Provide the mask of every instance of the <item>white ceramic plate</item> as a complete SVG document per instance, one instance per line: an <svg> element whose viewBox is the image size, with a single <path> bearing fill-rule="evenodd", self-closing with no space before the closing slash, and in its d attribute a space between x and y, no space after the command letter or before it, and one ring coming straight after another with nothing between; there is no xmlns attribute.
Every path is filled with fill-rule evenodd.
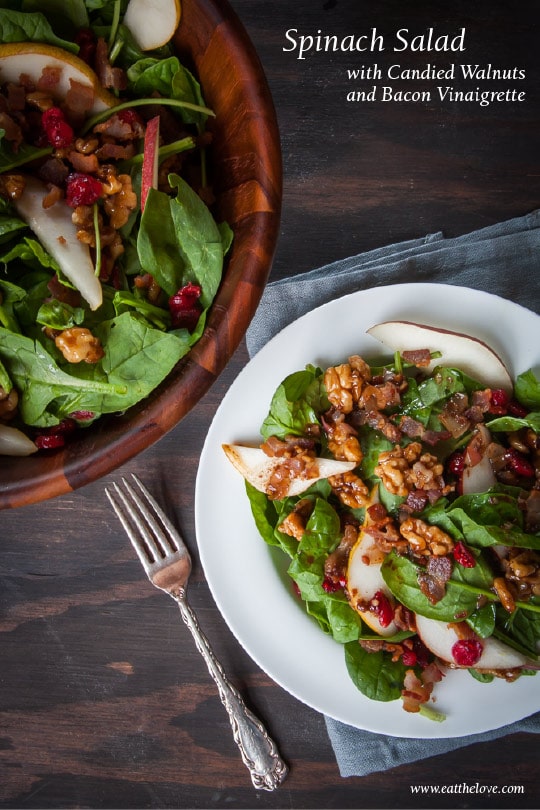
<svg viewBox="0 0 540 810"><path fill-rule="evenodd" d="M259 443L259 427L266 416L273 393L285 376L309 363L327 366L343 361L354 352L369 358L386 355L380 344L365 333L369 327L383 320L405 319L464 332L482 339L504 359L513 376L539 363L540 317L524 308L487 293L449 285L404 284L361 291L329 303L300 318L272 339L249 363L234 382L218 410L206 440L199 467L196 490L196 525L202 563L214 598L229 627L253 659L273 680L310 707L358 728L403 737L447 737L467 735L496 728L540 710L540 692L536 677L524 677L511 684L496 678L491 684L480 684L465 672L450 672L436 688L436 707L448 716L442 724L402 710L400 701L381 703L368 700L353 685L345 668L343 647L325 635L303 609L285 573L287 562L284 554L266 545L255 528L241 476L233 469L222 451L222 443Z"/></svg>

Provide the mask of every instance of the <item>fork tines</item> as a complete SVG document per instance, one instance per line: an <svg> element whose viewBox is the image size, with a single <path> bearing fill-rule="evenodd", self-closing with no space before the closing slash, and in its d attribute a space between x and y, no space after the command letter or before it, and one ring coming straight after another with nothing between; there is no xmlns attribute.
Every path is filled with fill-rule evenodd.
<svg viewBox="0 0 540 810"><path fill-rule="evenodd" d="M131 478L137 488L137 492L126 479L122 479L123 488L113 481L112 490L106 489L107 496L115 512L132 543L146 571L149 565L155 564L180 551L178 535L174 527L161 508L136 475L132 474Z"/></svg>

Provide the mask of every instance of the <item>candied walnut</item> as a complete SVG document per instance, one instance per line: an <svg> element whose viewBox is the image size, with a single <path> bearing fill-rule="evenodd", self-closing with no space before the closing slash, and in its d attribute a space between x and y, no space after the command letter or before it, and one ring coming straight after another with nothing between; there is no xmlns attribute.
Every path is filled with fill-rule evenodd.
<svg viewBox="0 0 540 810"><path fill-rule="evenodd" d="M454 545L452 538L437 526L432 526L419 518L409 517L400 524L400 533L406 539L413 554L421 556L443 556L452 552Z"/></svg>
<svg viewBox="0 0 540 810"><path fill-rule="evenodd" d="M345 413L350 413L359 402L360 395L366 381L371 378L371 372L369 366L361 357L355 355L350 357L348 363L328 368L324 375L324 382L329 400L334 407Z"/></svg>
<svg viewBox="0 0 540 810"><path fill-rule="evenodd" d="M83 361L89 363L97 363L105 355L99 338L93 336L91 332L87 328L81 327L72 327L62 331L55 338L55 344L68 362L74 363L78 363Z"/></svg>
<svg viewBox="0 0 540 810"><path fill-rule="evenodd" d="M366 484L356 475L351 470L342 474L329 477L328 480L334 493L343 504L351 508L361 508L367 505L370 501L369 490Z"/></svg>
<svg viewBox="0 0 540 810"><path fill-rule="evenodd" d="M343 419L338 418L336 421L325 421L325 427L328 443L328 448L337 460L353 461L359 464L363 457L363 454L359 440L358 441L356 430Z"/></svg>
<svg viewBox="0 0 540 810"><path fill-rule="evenodd" d="M116 191L105 198L104 204L104 208L109 217L110 224L113 228L118 229L124 226L127 222L132 211L136 209L137 205L137 196L133 190L130 176L126 174L121 174L116 178L121 187Z"/></svg>
<svg viewBox="0 0 540 810"><path fill-rule="evenodd" d="M19 199L23 192L25 187L24 177L22 175L14 174L2 174L0 177L0 195L11 200L15 200Z"/></svg>
<svg viewBox="0 0 540 810"><path fill-rule="evenodd" d="M305 533L308 520L313 508L313 501L308 498L303 498L295 506L293 510L282 522L278 527L278 530L300 541Z"/></svg>
<svg viewBox="0 0 540 810"><path fill-rule="evenodd" d="M398 445L391 450L382 452L379 456L378 463L374 471L382 481L386 489L392 494L403 497L407 497L413 487L413 483L411 479L411 463L416 460L421 452L421 446L418 442L414 442L403 448Z"/></svg>
<svg viewBox="0 0 540 810"><path fill-rule="evenodd" d="M386 488L390 493L404 497L409 496L414 489L432 493L438 497L451 491L453 487L445 484L443 477L444 468L435 455L422 452L422 445L418 442L412 442L404 447L398 445L391 450L380 454L375 472L381 479Z"/></svg>
<svg viewBox="0 0 540 810"><path fill-rule="evenodd" d="M93 136L89 136L87 137L82 137L76 138L74 145L77 152L85 155L92 154L96 151L99 145L99 139Z"/></svg>

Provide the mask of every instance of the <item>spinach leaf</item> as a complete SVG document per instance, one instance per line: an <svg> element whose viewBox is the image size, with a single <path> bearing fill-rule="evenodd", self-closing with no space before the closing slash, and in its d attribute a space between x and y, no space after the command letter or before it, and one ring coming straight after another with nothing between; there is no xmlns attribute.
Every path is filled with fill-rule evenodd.
<svg viewBox="0 0 540 810"><path fill-rule="evenodd" d="M334 549L341 539L341 531L339 515L327 501L321 498L317 498L313 509L306 525L306 531L299 543L299 552L314 557L321 556L325 557Z"/></svg>
<svg viewBox="0 0 540 810"><path fill-rule="evenodd" d="M36 318L37 323L53 329L66 329L83 323L85 314L83 307L73 307L68 304L52 298L50 301L45 301L40 307L37 313Z"/></svg>
<svg viewBox="0 0 540 810"><path fill-rule="evenodd" d="M31 237L23 237L25 238L12 247L0 256L0 262L9 263L18 260L33 268L48 268L55 272L60 272L60 268L56 262L42 246L40 242Z"/></svg>
<svg viewBox="0 0 540 810"><path fill-rule="evenodd" d="M507 433L519 430L522 428L530 428L537 433L540 432L540 411L532 411L524 417L503 416L489 421L489 429L493 432L505 432Z"/></svg>
<svg viewBox="0 0 540 810"><path fill-rule="evenodd" d="M161 96L176 99L203 107L206 106L201 90L200 85L191 72L183 66L177 57L173 56L165 59L160 59L152 57L145 57L137 61L128 69L127 73L130 90L137 96L142 97L146 96L150 97L157 91ZM186 108L179 108L179 112L184 122L196 124L201 129L207 117L206 115Z"/></svg>
<svg viewBox="0 0 540 810"><path fill-rule="evenodd" d="M262 492L253 487L249 482L245 481L246 492L249 500L252 514L257 528L262 538L268 545L275 546L282 546L275 533L275 528L277 521L277 517L276 508L273 502ZM297 541L293 541L295 545L297 549ZM290 556L294 556L291 552Z"/></svg>
<svg viewBox="0 0 540 810"><path fill-rule="evenodd" d="M8 281L0 280L0 325L12 332L17 333L21 331L19 323L15 313L15 308L18 303L24 300L26 292L22 287Z"/></svg>
<svg viewBox="0 0 540 810"><path fill-rule="evenodd" d="M27 229L27 224L22 220L8 211L0 213L0 244L7 242L9 240L21 230ZM0 149L0 162L2 159L2 153ZM0 172L4 170L0 168Z"/></svg>
<svg viewBox="0 0 540 810"><path fill-rule="evenodd" d="M79 48L74 42L58 37L54 32L45 15L40 12L32 12L28 13L7 9L0 9L0 41L4 43L23 42L39 42L60 47L74 54L78 54Z"/></svg>
<svg viewBox="0 0 540 810"><path fill-rule="evenodd" d="M516 398L525 406L534 410L540 408L540 381L532 369L531 369L517 376L514 388Z"/></svg>
<svg viewBox="0 0 540 810"><path fill-rule="evenodd" d="M399 699L402 691L406 668L400 661L392 662L390 656L382 651L374 652L367 652L355 641L345 644L345 660L348 673L356 687L369 699L386 702Z"/></svg>
<svg viewBox="0 0 540 810"><path fill-rule="evenodd" d="M538 656L538 649L537 644L540 637L540 614L532 611L524 610L515 610L510 614L499 605L497 608L497 624L498 630L497 634L500 638L504 633L504 640L512 646L519 645L519 649L526 654L535 658ZM538 598L534 602L538 603Z"/></svg>
<svg viewBox="0 0 540 810"><path fill-rule="evenodd" d="M19 407L22 418L28 425L51 426L75 410L89 410L100 414L124 410L148 395L172 369L176 363L189 349L189 345L172 334L153 329L143 320L127 312L113 320L102 324L95 331L105 349L105 357L97 364L70 364L68 372L57 365L53 358L37 341L0 329L0 357L20 392Z"/></svg>
<svg viewBox="0 0 540 810"><path fill-rule="evenodd" d="M142 217L137 240L137 247L142 268L153 275L157 282L170 297L183 286L189 282L197 283L202 287L201 304L205 310L212 303L220 283L223 264L223 245L220 232L208 208L186 182L176 175L172 175L168 178L172 188L176 188L177 194L174 198L154 189L150 190Z"/></svg>
<svg viewBox="0 0 540 810"><path fill-rule="evenodd" d="M277 388L271 401L269 413L262 425L261 434L265 439L272 435L282 438L288 435L303 435L308 424L319 424L318 413L327 409L328 403L323 383L321 370L309 365L306 369L289 375Z"/></svg>
<svg viewBox="0 0 540 810"><path fill-rule="evenodd" d="M60 18L67 19L74 29L84 28L89 26L89 16L84 0L23 0L23 7L25 11L40 11L47 14L48 19L52 20L56 23Z"/></svg>
<svg viewBox="0 0 540 810"><path fill-rule="evenodd" d="M77 404L71 410L78 410L78 399L84 391L103 397L111 393L121 401L127 392L126 386L119 386L101 381L97 382L74 379L58 367L52 358L40 344L22 335L17 335L0 327L0 357L19 391L19 410L22 418L27 425L48 426L55 424L60 420L47 410L49 406L57 397L66 397L71 401L76 400Z"/></svg>
<svg viewBox="0 0 540 810"><path fill-rule="evenodd" d="M486 571L478 566L468 569L456 565L452 577L446 584L446 592L443 598L433 605L422 592L417 578L423 569L407 558L398 556L392 551L385 559L380 570L386 584L397 599L412 611L427 617L447 621L454 621L466 618L477 610L478 595L484 592L486 584Z"/></svg>

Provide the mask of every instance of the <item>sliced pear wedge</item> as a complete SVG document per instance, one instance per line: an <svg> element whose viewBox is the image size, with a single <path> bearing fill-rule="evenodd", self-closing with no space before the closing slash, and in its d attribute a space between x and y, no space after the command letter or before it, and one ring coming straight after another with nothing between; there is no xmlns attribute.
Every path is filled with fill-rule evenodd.
<svg viewBox="0 0 540 810"><path fill-rule="evenodd" d="M179 24L181 13L181 6L179 0L129 0L124 17L123 22L131 32L136 42L143 51L153 50L167 44L173 37Z"/></svg>
<svg viewBox="0 0 540 810"><path fill-rule="evenodd" d="M45 68L56 68L59 72L58 82L47 89L57 102L65 99L73 81L92 88L94 92L94 102L88 114L95 114L118 104L117 99L102 87L96 74L85 62L74 55L54 46L41 43L27 42L0 44L0 83L11 82L18 83L22 74L26 75L37 85Z"/></svg>
<svg viewBox="0 0 540 810"><path fill-rule="evenodd" d="M251 485L261 492L266 492L269 481L276 467L283 463L283 459L268 456L260 448L249 446L223 444L223 450L231 463ZM342 474L355 468L356 462L346 462L323 458L317 458L318 474L310 478L293 478L284 497L299 495L317 481L336 475Z"/></svg>
<svg viewBox="0 0 540 810"><path fill-rule="evenodd" d="M441 357L433 361L427 369L428 371L437 365L444 365L459 368L475 379L492 388L501 388L510 393L513 387L511 377L503 361L492 349L479 339L460 333L407 321L387 321L375 325L366 332L394 351L409 351L428 349L432 352L440 352Z"/></svg>
<svg viewBox="0 0 540 810"><path fill-rule="evenodd" d="M393 621L384 627L375 613L368 610L362 609L361 605L371 602L377 593L381 593L392 601L391 594L381 574L381 566L386 555L377 545L369 530L370 520L366 509L366 517L360 531L358 539L350 552L347 570L347 592L350 604L361 616L364 622L375 632L382 636L389 636L398 632L398 628ZM378 499L378 491L376 487L371 494L371 503L376 503Z"/></svg>
<svg viewBox="0 0 540 810"><path fill-rule="evenodd" d="M453 646L460 638L456 630L445 622L428 618L417 614L416 623L418 635L429 650L441 660L458 667L452 653ZM505 671L517 668L531 666L531 661L524 655L492 637L481 639L483 650L479 660L473 665L476 670L496 670Z"/></svg>
<svg viewBox="0 0 540 810"><path fill-rule="evenodd" d="M36 452L38 448L32 440L17 428L8 425L0 424L0 455L17 456L27 456Z"/></svg>
<svg viewBox="0 0 540 810"><path fill-rule="evenodd" d="M91 259L89 248L77 238L77 230L72 221L72 209L61 199L48 209L43 208L43 201L48 192L46 186L36 178L28 175L25 179L25 187L23 193L14 203L19 214L27 223L46 249L57 262L66 277L82 295L93 311L102 304L102 288Z"/></svg>

